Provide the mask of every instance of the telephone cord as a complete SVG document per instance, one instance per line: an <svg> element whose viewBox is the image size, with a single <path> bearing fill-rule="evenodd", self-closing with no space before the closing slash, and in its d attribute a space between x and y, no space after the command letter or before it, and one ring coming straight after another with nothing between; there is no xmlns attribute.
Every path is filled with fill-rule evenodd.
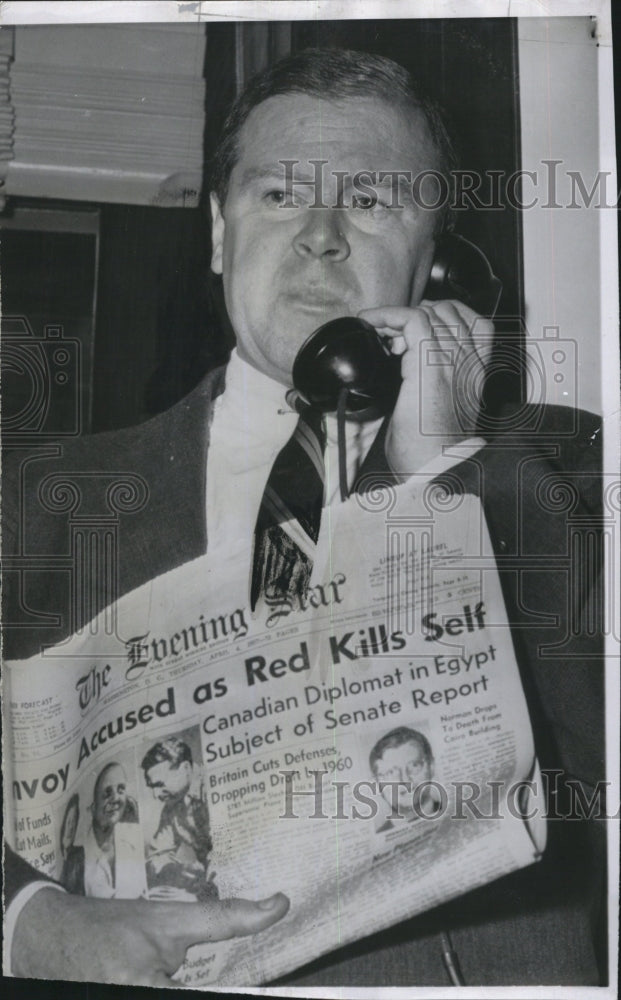
<svg viewBox="0 0 621 1000"><path fill-rule="evenodd" d="M344 387L339 392L337 407L337 435L339 466L339 481L341 501L345 501L349 495L347 471L346 450L346 423L347 401L349 393L348 388Z"/></svg>

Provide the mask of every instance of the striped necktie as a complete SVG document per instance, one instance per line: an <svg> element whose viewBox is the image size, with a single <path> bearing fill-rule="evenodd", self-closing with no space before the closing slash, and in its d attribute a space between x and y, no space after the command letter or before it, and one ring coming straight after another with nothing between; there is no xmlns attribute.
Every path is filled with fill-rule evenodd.
<svg viewBox="0 0 621 1000"><path fill-rule="evenodd" d="M323 455L326 442L326 433L322 414L306 406L299 418L293 434L276 457L262 497L255 529L251 592L251 609L255 609L259 596L264 595L267 603L277 603L284 599L305 598L311 576L323 505L325 473Z"/></svg>

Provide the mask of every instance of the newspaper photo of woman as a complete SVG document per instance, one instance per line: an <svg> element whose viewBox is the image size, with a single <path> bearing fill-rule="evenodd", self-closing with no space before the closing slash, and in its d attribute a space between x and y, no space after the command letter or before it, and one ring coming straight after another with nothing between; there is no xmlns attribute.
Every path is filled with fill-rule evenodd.
<svg viewBox="0 0 621 1000"><path fill-rule="evenodd" d="M60 881L68 892L84 895L84 847L75 843L80 815L79 795L75 792L68 801L62 821L60 833L60 849L62 860L62 867L60 877Z"/></svg>
<svg viewBox="0 0 621 1000"><path fill-rule="evenodd" d="M401 726L384 735L374 746L370 754L369 763L382 795L391 807L391 814L378 829L378 833L395 828L397 824L411 822L423 818L430 819L437 815L441 807L441 796L436 783L432 781L434 770L434 760L431 746L426 736L416 730Z"/></svg>

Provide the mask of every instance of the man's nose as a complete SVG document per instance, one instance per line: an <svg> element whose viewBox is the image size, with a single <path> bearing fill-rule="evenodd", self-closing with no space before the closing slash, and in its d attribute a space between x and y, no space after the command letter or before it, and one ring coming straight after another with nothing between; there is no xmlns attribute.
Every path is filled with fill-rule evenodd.
<svg viewBox="0 0 621 1000"><path fill-rule="evenodd" d="M332 261L336 262L346 260L351 253L349 243L343 231L343 220L339 211L334 209L318 208L309 207L305 213L304 225L294 238L294 247L298 255L303 258L313 258L320 259L326 262Z"/></svg>

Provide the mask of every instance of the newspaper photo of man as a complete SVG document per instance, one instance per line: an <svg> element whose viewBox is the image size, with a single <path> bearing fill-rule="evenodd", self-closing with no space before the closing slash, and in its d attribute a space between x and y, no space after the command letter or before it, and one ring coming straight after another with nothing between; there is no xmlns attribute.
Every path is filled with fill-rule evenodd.
<svg viewBox="0 0 621 1000"><path fill-rule="evenodd" d="M147 847L147 879L150 898L202 900L218 897L218 890L214 880L214 872L209 870L209 857L212 847L208 809L200 769L194 764L192 750L188 743L177 737L171 736L153 745L141 761L146 785L162 807L156 831Z"/></svg>
<svg viewBox="0 0 621 1000"><path fill-rule="evenodd" d="M433 781L434 761L431 746L426 736L416 730L401 726L384 735L374 746L370 754L369 763L380 792L391 807L391 813L376 832L385 832L404 822L408 823L423 818L430 819L438 815L442 802L437 783Z"/></svg>
<svg viewBox="0 0 621 1000"><path fill-rule="evenodd" d="M73 889L87 896L110 898L136 898L144 892L143 864L139 841L138 810L136 800L128 793L128 781L125 767L117 760L106 764L98 774L94 784L92 803L90 807L91 819L84 841L83 856L82 889ZM74 870L73 877L77 880L80 874Z"/></svg>

